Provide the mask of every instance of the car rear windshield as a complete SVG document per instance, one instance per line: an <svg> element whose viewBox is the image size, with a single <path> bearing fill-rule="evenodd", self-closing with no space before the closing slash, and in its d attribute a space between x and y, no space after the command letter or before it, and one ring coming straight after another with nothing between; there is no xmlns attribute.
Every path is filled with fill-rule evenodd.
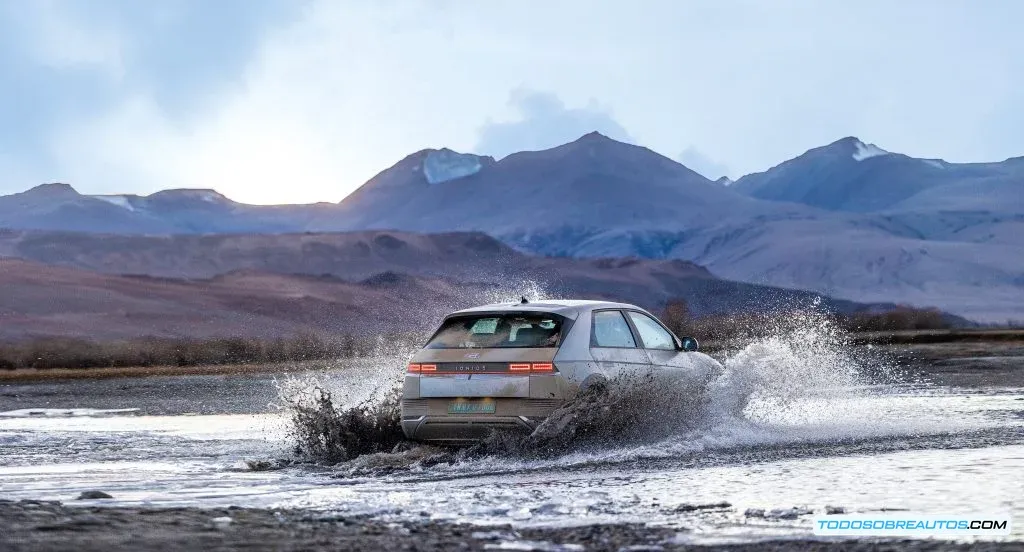
<svg viewBox="0 0 1024 552"><path fill-rule="evenodd" d="M558 315L541 313L510 313L500 314L461 316L447 319L425 347L429 349L506 348L551 348L558 347L562 334L564 318Z"/></svg>

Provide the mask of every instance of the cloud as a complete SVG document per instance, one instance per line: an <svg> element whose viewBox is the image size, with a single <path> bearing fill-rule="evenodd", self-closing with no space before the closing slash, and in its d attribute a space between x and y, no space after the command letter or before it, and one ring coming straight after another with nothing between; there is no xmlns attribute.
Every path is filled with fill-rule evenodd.
<svg viewBox="0 0 1024 552"><path fill-rule="evenodd" d="M0 1L0 153L0 164L18 175L68 181L84 192L148 192L167 186L214 187L234 199L258 203L339 200L375 174L416 149L443 147L502 156L516 150L548 148L594 130L671 155L690 142L698 147L677 157L709 177L726 172L733 176L763 169L842 136L854 135L912 155L960 161L999 159L1022 153L1021 105L1024 41L1017 40L1024 4L947 2L863 0L857 3L676 2L608 3L596 11L588 0L497 2L363 2L355 0L151 0ZM39 182L15 182L8 173L0 193L24 189Z"/></svg>
<svg viewBox="0 0 1024 552"><path fill-rule="evenodd" d="M713 160L698 150L693 146L688 146L677 158L678 161L692 170L711 180L716 180L723 176L730 176L730 172L729 168L726 164Z"/></svg>
<svg viewBox="0 0 1024 552"><path fill-rule="evenodd" d="M45 148L52 160L49 167L85 193L147 193L167 187L211 187L238 201L257 203L285 203L339 200L382 169L417 149L446 146L466 151L473 143L476 125L492 109L488 100L509 89L510 83L484 76L493 53L477 40L476 14L461 16L437 12L431 4L345 3L328 0L306 3L296 16L264 28L246 60L216 72L233 74L227 82L208 82L179 91L190 99L183 106L165 93L176 84L145 79L145 68L132 66L115 99L64 119L49 132ZM473 67L480 82L474 87L462 86ZM147 49L135 46L131 52L140 55ZM461 18L459 34L450 29ZM512 79L496 67L492 71ZM138 78L138 87L126 84Z"/></svg>
<svg viewBox="0 0 1024 552"><path fill-rule="evenodd" d="M504 122L487 121L479 130L479 140L474 150L478 153L500 158L515 152L527 150L532 151L547 149L572 141L589 132L597 131L613 139L625 142L632 142L632 138L623 126L614 119L609 111L592 101L588 106L581 108L567 108L555 93L523 89L512 91L508 104L519 113L519 120Z"/></svg>
<svg viewBox="0 0 1024 552"><path fill-rule="evenodd" d="M116 79L124 74L124 60L123 45L119 35L113 30L78 17L66 10L54 0L39 0L20 4L20 9L10 10L25 39L27 52L37 63L56 69L91 68L96 69Z"/></svg>
<svg viewBox="0 0 1024 552"><path fill-rule="evenodd" d="M3 170L0 193L20 191L44 181L68 181L85 193L148 193L168 186L199 186L211 181L198 175L197 160L203 159L210 144L210 122L220 120L220 114L239 93L240 81L270 29L290 23L306 4L284 0L223 0L212 4L201 0L158 0L142 3L115 0L12 2L0 0L0 70L8 79L0 90L0 166ZM225 162L243 166L237 158L225 158ZM213 147L208 153L217 155L221 148Z"/></svg>

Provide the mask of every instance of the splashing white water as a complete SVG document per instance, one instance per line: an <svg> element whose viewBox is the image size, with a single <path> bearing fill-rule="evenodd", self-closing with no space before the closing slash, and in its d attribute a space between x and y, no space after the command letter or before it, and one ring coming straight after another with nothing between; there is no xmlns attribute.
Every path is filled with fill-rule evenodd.
<svg viewBox="0 0 1024 552"><path fill-rule="evenodd" d="M862 350L850 344L842 332L826 316L811 311L789 315L775 323L773 335L755 340L723 360L723 373L708 385L705 397L691 396L691 409L666 403L679 400L678 389L669 385L687 385L684 380L661 378L626 382L634 388L621 390L608 402L625 404L637 396L654 405L661 405L666 416L688 415L690 419L680 420L674 435L647 442L625 442L621 435L603 435L605 445L567 452L556 459L527 460L513 464L518 468L601 462L618 462L649 458L664 458L736 448L817 445L872 439L948 434L992 426L992 420L969 414L960 398L938 399L936 390L912 393L892 376L899 371L893 366L868 365L859 357ZM634 414L601 407L599 403L572 414L599 418L587 423L592 427L608 426L619 432L623 424L620 418ZM476 459L478 469L508 469L508 457ZM645 424L641 417L626 424ZM601 416L618 418L602 422Z"/></svg>
<svg viewBox="0 0 1024 552"><path fill-rule="evenodd" d="M554 450L560 464L672 456L709 450L757 446L784 446L795 443L818 444L861 439L949 433L979 427L978 418L950 416L933 395L921 402L896 384L894 367L865 362L862 348L851 345L842 331L823 313L810 309L768 321L771 331L723 359L721 375L707 385L660 376L631 378L606 397L585 397L570 402L527 440L497 441L498 447L481 449L484 456L464 454L456 469L508 469L509 454L521 456L516 466L547 465ZM372 356L354 360L351 372L333 381L322 379L293 381L281 388L285 404L313 404L322 389L329 392L339 409L386 399L397 388L407 361L421 345L422 339L380 338ZM531 299L544 299L544 287L528 280L477 298L483 301L511 302L526 294ZM573 428L573 436L558 438L559 428ZM670 423L651 424L653 418L674 420Z"/></svg>
<svg viewBox="0 0 1024 552"><path fill-rule="evenodd" d="M710 386L713 413L719 416L742 417L749 420L766 422L785 418L797 422L807 413L800 408L810 399L817 399L827 405L830 398L847 397L864 383L862 364L850 353L851 348L839 330L825 317L811 312L791 316L787 321L789 328L753 342L726 359L722 376Z"/></svg>
<svg viewBox="0 0 1024 552"><path fill-rule="evenodd" d="M548 292L545 285L539 282L527 279L510 282L502 287L489 289L478 293L477 297L479 304L485 304L508 303L519 302L522 298L526 298L529 302L536 302L548 298Z"/></svg>
<svg viewBox="0 0 1024 552"><path fill-rule="evenodd" d="M723 360L723 374L709 385L705 424L694 430L673 437L655 445L632 450L629 454L660 456L720 448L807 443L819 444L849 440L952 433L986 426L990 421L970 416L956 417L953 402L936 401L933 390L924 396L908 392L898 381L896 366L879 366L876 359L869 367L860 356L860 352L827 317L812 311L790 315L780 322L773 335L755 340Z"/></svg>

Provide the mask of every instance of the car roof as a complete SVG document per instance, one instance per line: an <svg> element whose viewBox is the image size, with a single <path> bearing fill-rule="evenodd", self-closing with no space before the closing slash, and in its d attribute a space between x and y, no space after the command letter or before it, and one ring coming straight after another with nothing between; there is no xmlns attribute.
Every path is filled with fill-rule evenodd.
<svg viewBox="0 0 1024 552"><path fill-rule="evenodd" d="M570 318L574 318L584 311L609 308L620 309L632 309L643 310L638 307L630 304L595 300L557 300L545 299L534 302L521 303L521 301L491 304L460 310L448 315L453 316L467 314L501 312L539 312L559 314Z"/></svg>

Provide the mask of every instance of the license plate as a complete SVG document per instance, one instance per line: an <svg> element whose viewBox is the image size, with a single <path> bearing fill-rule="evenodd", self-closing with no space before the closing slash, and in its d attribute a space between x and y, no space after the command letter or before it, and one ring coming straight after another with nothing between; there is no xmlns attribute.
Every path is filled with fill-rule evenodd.
<svg viewBox="0 0 1024 552"><path fill-rule="evenodd" d="M448 414L476 414L478 413L491 414L495 413L495 407L496 405L494 401L453 401L448 404Z"/></svg>

